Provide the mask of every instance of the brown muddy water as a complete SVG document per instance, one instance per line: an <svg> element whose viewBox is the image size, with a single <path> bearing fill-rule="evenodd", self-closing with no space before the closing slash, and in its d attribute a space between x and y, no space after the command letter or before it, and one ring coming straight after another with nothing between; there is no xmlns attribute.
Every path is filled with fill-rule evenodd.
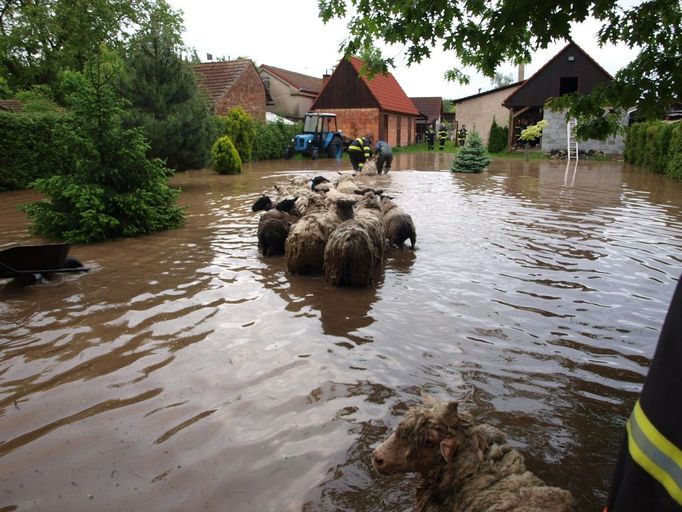
<svg viewBox="0 0 682 512"><path fill-rule="evenodd" d="M576 170L558 162L497 161L480 176L448 173L452 155L400 155L381 184L416 221L417 251L389 251L374 288L363 290L332 289L319 277L288 276L282 258L261 258L256 249L257 216L249 208L260 192L293 175L335 175L338 164L326 160L255 163L240 176L219 176L207 171L186 172L174 178L189 217L185 228L144 237L73 248L71 254L93 268L88 274L57 276L52 281L27 287L0 282L0 510L195 511L412 511L412 477L381 477L370 468L370 453L424 390L442 398L459 399L481 419L500 426L526 457L529 467L550 483L568 488L579 498L579 511L601 510L624 425L645 375L673 289L682 269L682 184L620 163L580 163ZM14 207L37 198L31 191L0 194L0 246L41 241L28 235L26 219Z"/></svg>

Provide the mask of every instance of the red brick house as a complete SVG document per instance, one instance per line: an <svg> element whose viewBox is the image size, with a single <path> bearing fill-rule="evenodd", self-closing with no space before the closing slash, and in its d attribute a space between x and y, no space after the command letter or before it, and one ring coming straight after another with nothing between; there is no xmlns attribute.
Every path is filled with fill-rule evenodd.
<svg viewBox="0 0 682 512"><path fill-rule="evenodd" d="M394 146L403 146L415 143L416 123L419 112L398 83L392 74L377 75L370 79L359 74L364 61L354 57L342 59L330 77L325 82L321 92L311 108L316 111L336 113L338 126L345 136L353 138L368 133L372 134L375 140L384 140Z"/></svg>
<svg viewBox="0 0 682 512"><path fill-rule="evenodd" d="M301 120L310 109L312 104L322 89L322 79L273 66L262 64L259 69L261 77L273 100L272 104L267 106L267 111L292 119Z"/></svg>
<svg viewBox="0 0 682 512"><path fill-rule="evenodd" d="M15 112L21 112L23 108L22 103L18 100L11 99L7 100L0 100L0 111Z"/></svg>
<svg viewBox="0 0 682 512"><path fill-rule="evenodd" d="M199 87L207 94L213 108L213 113L217 115L226 115L230 109L240 106L256 120L265 121L267 94L265 87L256 68L251 60L245 59L239 59L231 61L224 61L196 64L191 66L197 75Z"/></svg>

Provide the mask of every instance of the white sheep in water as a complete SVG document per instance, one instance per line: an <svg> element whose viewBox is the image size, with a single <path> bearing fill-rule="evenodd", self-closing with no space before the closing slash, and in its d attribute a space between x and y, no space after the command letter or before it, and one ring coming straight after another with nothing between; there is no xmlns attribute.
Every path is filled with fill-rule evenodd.
<svg viewBox="0 0 682 512"><path fill-rule="evenodd" d="M381 197L381 207L383 212L386 237L390 243L402 249L405 240L410 239L411 247L414 250L416 242L416 232L414 224L410 215L406 213L387 197Z"/></svg>
<svg viewBox="0 0 682 512"><path fill-rule="evenodd" d="M420 473L420 480L416 488L417 512L480 512L495 511L518 512L568 512L573 510L573 497L568 491L548 486L526 469L522 455L506 443L504 434L498 429L486 424L476 424L470 414L459 412L457 402L443 403L425 395L423 405L409 409L393 434L373 451L372 463L376 470L385 475L412 472Z"/></svg>
<svg viewBox="0 0 682 512"><path fill-rule="evenodd" d="M324 252L327 241L332 232L342 222L353 217L353 205L355 201L342 200L337 202L329 211L308 214L301 218L290 230L285 245L285 252L287 268L291 273L300 274L322 273L324 269Z"/></svg>
<svg viewBox="0 0 682 512"><path fill-rule="evenodd" d="M355 219L367 232L372 243L374 249L376 264L380 263L383 257L385 246L385 229L382 210L379 198L373 192L369 191L364 194L362 198L355 206Z"/></svg>
<svg viewBox="0 0 682 512"><path fill-rule="evenodd" d="M327 242L324 253L324 262L325 276L328 283L335 286L366 287L372 285L374 265L374 247L366 230L354 219L343 221L331 234Z"/></svg>

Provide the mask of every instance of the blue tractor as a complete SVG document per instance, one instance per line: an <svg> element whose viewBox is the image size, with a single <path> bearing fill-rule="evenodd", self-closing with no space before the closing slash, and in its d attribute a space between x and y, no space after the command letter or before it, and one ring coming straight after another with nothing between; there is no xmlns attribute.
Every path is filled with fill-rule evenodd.
<svg viewBox="0 0 682 512"><path fill-rule="evenodd" d="M296 135L292 141L294 144L286 149L285 158L289 159L296 153L307 155L312 159L316 159L321 155L325 155L332 158L341 158L344 147L347 143L344 138L342 132L338 131L337 126L336 114L328 113L309 112L305 115L303 133Z"/></svg>

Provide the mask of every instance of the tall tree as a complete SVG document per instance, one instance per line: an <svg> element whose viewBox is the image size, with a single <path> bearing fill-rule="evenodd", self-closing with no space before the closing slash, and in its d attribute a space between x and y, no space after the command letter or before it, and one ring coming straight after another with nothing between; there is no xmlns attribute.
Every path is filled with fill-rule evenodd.
<svg viewBox="0 0 682 512"><path fill-rule="evenodd" d="M26 89L35 84L55 84L60 71L67 69L81 71L87 60L95 55L102 44L112 48L121 48L137 27L145 25L162 0L3 0L0 4L0 75L6 76L11 87L15 89Z"/></svg>
<svg viewBox="0 0 682 512"><path fill-rule="evenodd" d="M408 64L422 62L438 46L455 54L464 66L471 66L491 79L501 63L510 61L516 64L530 61L533 51L547 47L551 42L571 39L571 22L582 22L591 16L602 24L597 37L600 44L619 43L640 48L640 54L634 61L617 73L612 83L596 90L590 97L567 96L556 102L555 107L569 109L569 114L584 119L582 135L603 137L616 129L615 120L624 108L636 105L640 114L646 117L655 117L679 99L682 89L682 11L679 0L646 0L629 7L623 7L615 0L581 0L570 2L543 0L414 0L397 2L390 0L318 0L321 18L325 21L350 14L349 35L343 46L346 54L355 54L363 49L375 47L376 41L404 45ZM386 71L394 63L392 58L379 57L368 63L374 72ZM449 78L468 83L468 77L456 68L445 72ZM603 110L606 105L616 110Z"/></svg>
<svg viewBox="0 0 682 512"><path fill-rule="evenodd" d="M141 28L132 39L126 58L127 73L122 77L121 86L123 95L131 102L132 108L128 114L128 123L135 126L141 126L150 142L149 156L163 158L169 167L176 169L201 168L208 160L210 145L217 136L217 128L212 121L208 101L198 88L195 77L189 65L180 57L185 49L181 37L182 25L180 17L166 5L160 5L158 10L153 13L147 26Z"/></svg>

